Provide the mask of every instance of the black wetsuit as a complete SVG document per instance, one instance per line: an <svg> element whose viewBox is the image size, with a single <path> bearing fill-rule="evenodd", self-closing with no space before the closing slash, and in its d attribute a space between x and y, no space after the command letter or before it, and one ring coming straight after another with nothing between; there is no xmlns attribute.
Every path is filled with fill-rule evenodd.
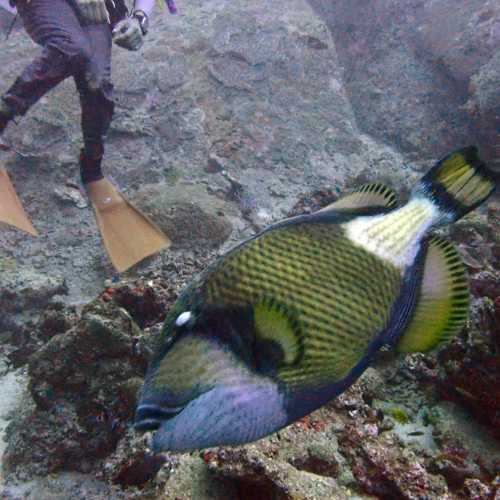
<svg viewBox="0 0 500 500"><path fill-rule="evenodd" d="M110 5L110 10L112 23L88 24L81 22L76 5L70 0L16 0L15 5L27 32L34 41L43 47L41 54L30 63L3 96L3 100L15 115L22 115L45 94L70 75L74 78L80 97L82 113L81 117L84 146L82 166L82 177L85 183L101 178L100 161L104 152L104 138L110 125L114 110L113 93L113 86L111 82L111 67L112 25L126 14L122 1L112 3L122 7L117 10Z"/></svg>

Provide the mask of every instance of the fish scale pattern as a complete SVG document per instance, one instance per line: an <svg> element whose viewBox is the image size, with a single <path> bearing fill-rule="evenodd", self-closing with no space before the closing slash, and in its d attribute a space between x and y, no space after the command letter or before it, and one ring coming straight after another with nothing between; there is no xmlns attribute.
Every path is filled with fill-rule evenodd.
<svg viewBox="0 0 500 500"><path fill-rule="evenodd" d="M203 287L203 295L208 305L221 307L239 306L256 308L267 304L273 315L273 307L293 323L289 331L294 333L301 355L290 363L283 362L277 368L277 377L290 388L329 384L344 378L365 354L371 341L388 323L392 307L400 292L402 280L400 271L349 240L340 226L327 223L301 224L279 227L266 233L231 253L207 278ZM275 339L280 342L279 333Z"/></svg>

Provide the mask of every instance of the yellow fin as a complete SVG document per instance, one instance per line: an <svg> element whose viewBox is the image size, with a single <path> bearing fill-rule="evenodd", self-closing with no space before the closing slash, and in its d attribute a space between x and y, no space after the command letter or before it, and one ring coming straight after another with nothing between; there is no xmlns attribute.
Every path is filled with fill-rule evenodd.
<svg viewBox="0 0 500 500"><path fill-rule="evenodd" d="M170 246L170 240L150 219L131 204L107 179L102 179L91 182L86 185L87 192L93 206L96 219L104 244L111 261L118 272L123 272L142 260Z"/></svg>
<svg viewBox="0 0 500 500"><path fill-rule="evenodd" d="M5 223L22 230L34 236L39 234L32 224L25 211L5 168L0 168L0 223Z"/></svg>
<svg viewBox="0 0 500 500"><path fill-rule="evenodd" d="M320 210L321 211L339 210L344 211L356 210L360 208L375 207L386 208L391 209L396 207L397 203L397 195L391 188L381 183L369 183L361 186L351 193L346 195Z"/></svg>
<svg viewBox="0 0 500 500"><path fill-rule="evenodd" d="M263 301L254 307L254 321L258 340L266 340L276 342L281 348L283 355L283 362L288 365L295 363L301 355L302 349L300 334L298 335L298 327L293 320L277 305Z"/></svg>
<svg viewBox="0 0 500 500"><path fill-rule="evenodd" d="M424 266L422 283L414 314L406 331L397 345L397 350L401 352L424 352L432 349L444 342L448 341L461 331L467 321L469 304L469 295L467 273L458 252L452 243L437 237L432 237L429 241L428 249Z"/></svg>

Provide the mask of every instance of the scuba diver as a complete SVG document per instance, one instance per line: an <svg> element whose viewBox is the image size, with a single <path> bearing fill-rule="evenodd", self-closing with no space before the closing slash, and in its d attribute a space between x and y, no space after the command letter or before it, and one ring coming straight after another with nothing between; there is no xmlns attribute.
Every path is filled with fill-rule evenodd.
<svg viewBox="0 0 500 500"><path fill-rule="evenodd" d="M113 42L120 47L134 51L139 49L148 30L148 20L156 0L135 0L130 14L124 0L10 0L10 6L16 8L26 31L33 41L42 46L42 52L24 70L0 99L0 136L13 119L26 113L40 98L66 78L73 77L79 94L81 106L81 124L84 146L80 153L80 169L81 179L92 205L105 247L115 268L121 272L148 256L170 245L170 240L143 214L136 209L103 175L101 164L104 153L104 140L112 119L114 108L111 74L111 48ZM4 168L0 168L0 222L4 222L35 235L36 231L28 218ZM169 0L167 4L171 13L175 13L175 5ZM0 141L0 148L6 151L10 148Z"/></svg>

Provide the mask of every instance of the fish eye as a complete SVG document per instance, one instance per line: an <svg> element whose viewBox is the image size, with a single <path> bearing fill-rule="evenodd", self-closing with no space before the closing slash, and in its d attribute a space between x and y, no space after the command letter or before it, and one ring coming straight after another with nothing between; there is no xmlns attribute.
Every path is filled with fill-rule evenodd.
<svg viewBox="0 0 500 500"><path fill-rule="evenodd" d="M185 325L190 321L192 317L192 313L189 311L185 311L178 316L175 322L176 326L180 327Z"/></svg>

